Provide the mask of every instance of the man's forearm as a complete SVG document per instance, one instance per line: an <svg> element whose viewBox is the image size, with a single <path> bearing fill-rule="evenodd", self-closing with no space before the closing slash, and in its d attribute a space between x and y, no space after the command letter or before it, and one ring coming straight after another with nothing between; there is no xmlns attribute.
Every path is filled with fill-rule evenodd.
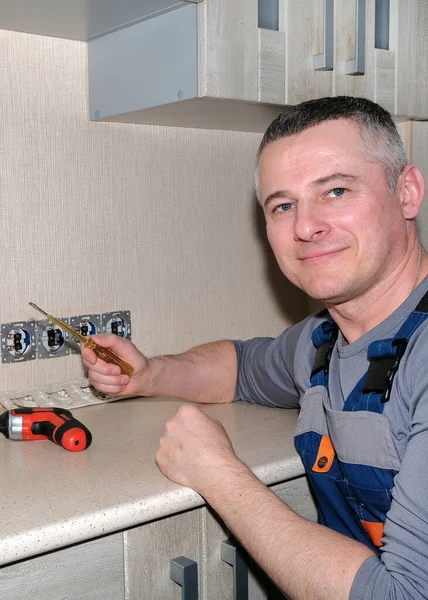
<svg viewBox="0 0 428 600"><path fill-rule="evenodd" d="M348 600L353 580L360 567L373 553L365 546L318 524L306 520L295 513L269 490L241 463L237 460L226 473L223 471L218 481L211 481L202 494L207 501L225 522L227 526L281 590L294 600Z"/></svg>
<svg viewBox="0 0 428 600"><path fill-rule="evenodd" d="M200 403L225 403L232 402L235 392L237 377L237 358L234 345L231 341L226 340L206 344L195 347L182 354L155 357L149 360L149 375L150 385L144 395L157 396L169 396Z"/></svg>

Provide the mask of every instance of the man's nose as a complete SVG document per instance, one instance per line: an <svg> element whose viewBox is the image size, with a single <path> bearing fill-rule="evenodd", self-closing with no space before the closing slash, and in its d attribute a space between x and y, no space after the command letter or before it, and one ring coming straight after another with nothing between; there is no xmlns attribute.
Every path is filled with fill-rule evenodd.
<svg viewBox="0 0 428 600"><path fill-rule="evenodd" d="M327 235L330 229L324 212L321 207L307 203L302 203L296 206L294 228L294 239L297 241L318 241Z"/></svg>

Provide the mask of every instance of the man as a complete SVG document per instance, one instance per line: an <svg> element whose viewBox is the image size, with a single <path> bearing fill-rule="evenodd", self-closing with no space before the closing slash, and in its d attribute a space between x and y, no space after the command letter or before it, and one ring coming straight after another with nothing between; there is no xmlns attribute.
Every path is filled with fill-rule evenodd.
<svg viewBox="0 0 428 600"><path fill-rule="evenodd" d="M314 100L286 109L269 127L259 147L256 190L265 214L268 238L283 274L328 309L286 330L278 339L259 338L245 342L222 341L197 347L183 354L147 359L130 343L112 336L96 338L101 344L111 348L136 368L132 379L118 373L119 367L105 364L87 350L82 351L92 383L102 392L127 395L173 396L196 402L229 402L240 399L272 406L301 407L295 441L318 505L320 525L299 517L262 484L236 456L224 429L194 406L185 404L166 425L155 460L167 477L200 493L273 580L291 599L419 599L428 598L428 373L424 351L427 347L428 263L414 222L423 199L424 185L419 169L407 162L401 142L389 113L366 99L339 97Z"/></svg>

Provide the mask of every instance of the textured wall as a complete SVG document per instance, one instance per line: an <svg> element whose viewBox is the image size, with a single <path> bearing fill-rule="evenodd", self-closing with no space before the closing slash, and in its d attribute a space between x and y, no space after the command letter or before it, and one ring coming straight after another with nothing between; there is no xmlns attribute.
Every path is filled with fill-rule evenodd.
<svg viewBox="0 0 428 600"><path fill-rule="evenodd" d="M426 191L425 196L425 201L419 214L418 221L420 235L426 249L428 249L428 122L414 122L411 124L412 132L412 159L421 171L425 179L425 187Z"/></svg>
<svg viewBox="0 0 428 600"><path fill-rule="evenodd" d="M252 189L253 161L260 135L256 134L88 122L85 43L0 31L0 238L1 248L0 323L39 318L27 304L31 300L55 315L68 316L122 309L131 309L133 340L148 354L177 351L200 342L223 337L247 337L264 334L275 335L289 322L306 313L306 299L280 278L264 242L263 225L256 210ZM10 365L0 365L0 390L4 390L79 379L83 374L79 355Z"/></svg>

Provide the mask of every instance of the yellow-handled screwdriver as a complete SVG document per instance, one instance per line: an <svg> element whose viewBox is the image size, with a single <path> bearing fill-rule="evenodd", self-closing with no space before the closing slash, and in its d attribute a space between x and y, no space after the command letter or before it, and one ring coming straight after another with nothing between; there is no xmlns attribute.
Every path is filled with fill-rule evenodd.
<svg viewBox="0 0 428 600"><path fill-rule="evenodd" d="M88 338L84 336L65 323L53 316L48 314L35 304L31 302L28 304L44 315L49 320L57 325L66 331L71 335L84 344L85 347L93 350L98 357L108 363L112 363L118 365L120 368L122 373L131 377L134 371L133 367L119 357L111 350L100 346L91 338Z"/></svg>

